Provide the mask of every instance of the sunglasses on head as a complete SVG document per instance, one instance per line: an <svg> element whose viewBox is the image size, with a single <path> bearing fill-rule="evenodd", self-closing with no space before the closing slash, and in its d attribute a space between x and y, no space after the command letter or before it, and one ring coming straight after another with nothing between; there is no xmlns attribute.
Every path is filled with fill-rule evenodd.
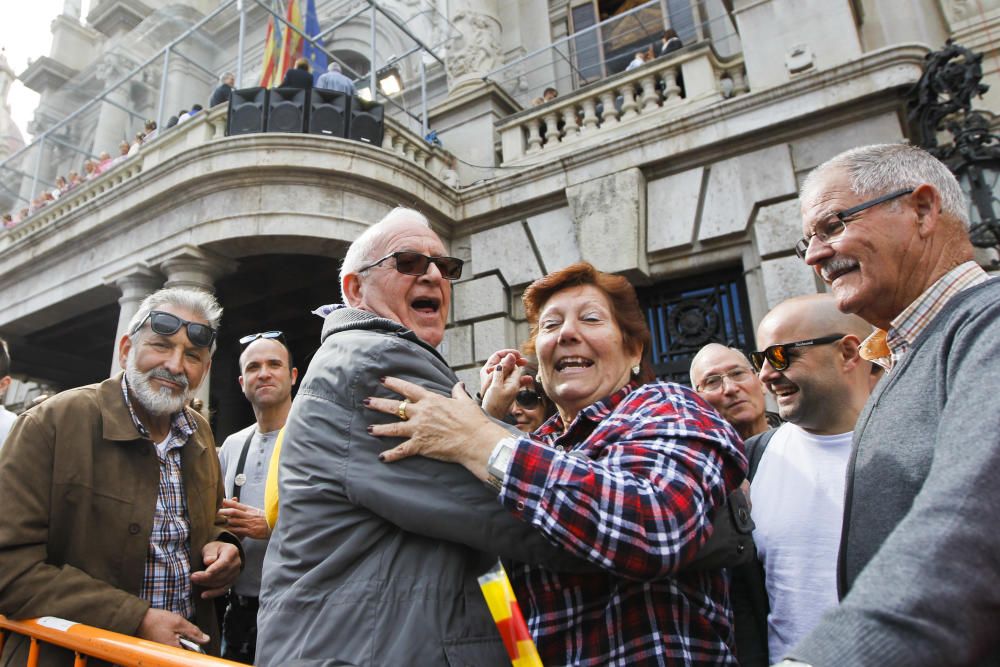
<svg viewBox="0 0 1000 667"><path fill-rule="evenodd" d="M420 276L425 274L431 263L435 264L444 278L450 281L458 280L461 276L464 260L454 257L440 256L429 256L413 251L398 251L388 255L373 263L360 269L360 273L380 265L388 259L395 259L395 270L402 274Z"/></svg>
<svg viewBox="0 0 1000 667"><path fill-rule="evenodd" d="M537 407L540 401L540 397L538 393L532 390L525 389L520 391L519 391L515 397L515 402L524 409L533 409Z"/></svg>
<svg viewBox="0 0 1000 667"><path fill-rule="evenodd" d="M207 324L185 320L168 312L153 310L141 321L134 327L129 335L133 335L140 330L148 319L151 330L160 335L169 336L178 332L182 327L186 327L187 336L191 343L199 347L210 347L215 340L217 334L216 330Z"/></svg>
<svg viewBox="0 0 1000 667"><path fill-rule="evenodd" d="M822 337L783 344L772 345L761 351L750 352L750 360L755 370L759 373L766 359L775 371L782 371L787 369L791 363L790 352L795 349L812 346L830 344L841 339L846 335L838 333Z"/></svg>
<svg viewBox="0 0 1000 667"><path fill-rule="evenodd" d="M282 331L273 330L259 333L248 334L240 338L238 342L242 346L246 346L258 339L277 339L283 346L288 347Z"/></svg>

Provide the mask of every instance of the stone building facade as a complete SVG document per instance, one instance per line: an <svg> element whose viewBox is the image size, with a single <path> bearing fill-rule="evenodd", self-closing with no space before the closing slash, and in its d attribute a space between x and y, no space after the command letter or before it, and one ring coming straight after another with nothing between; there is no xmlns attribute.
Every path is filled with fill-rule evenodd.
<svg viewBox="0 0 1000 667"><path fill-rule="evenodd" d="M142 148L138 154L0 234L0 333L12 340L18 376L66 387L107 377L116 339L144 296L162 285L191 285L216 292L227 311L207 394L222 436L246 422L250 415L236 384L237 337L249 332L280 328L289 334L301 368L317 346L321 321L308 311L340 298L335 274L348 243L397 204L425 211L453 254L467 260L465 275L454 287L453 312L442 351L463 378L475 384L479 364L497 348L516 345L528 336L520 294L535 277L581 259L630 278L639 290L654 333L654 364L664 377L683 378L690 354L709 339L753 347L753 328L770 307L790 296L823 289L792 251L799 232L797 188L807 171L848 146L907 139L906 95L921 74L924 56L950 37L984 54L985 82L994 84L980 108L998 109L997 48L988 38L1000 25L1000 0L692 0L689 7L665 0L647 8L669 25L679 10L701 21L684 48L635 70L585 78L579 65L579 16L618 9L624 3L593 0L406 0L319 2L321 26L338 24L327 47L364 75L375 52L375 69L417 43L431 48L397 64L410 85L423 73L427 128L435 131L440 147L424 141L414 84L394 99L382 147L311 134L225 135L226 109L206 110ZM140 120L207 98L218 72L236 67L240 12L223 10L164 59L161 50L222 6L214 0L98 0L84 18L73 0L53 23L53 49L19 76L42 95L32 130L41 135L75 111L74 142L94 154ZM244 12L243 86L255 82L266 22L266 3L249 3ZM37 150L32 167L49 179L83 160L54 140ZM554 81L560 96L539 107L529 101ZM83 97L95 97L137 68L128 81L82 111Z"/></svg>

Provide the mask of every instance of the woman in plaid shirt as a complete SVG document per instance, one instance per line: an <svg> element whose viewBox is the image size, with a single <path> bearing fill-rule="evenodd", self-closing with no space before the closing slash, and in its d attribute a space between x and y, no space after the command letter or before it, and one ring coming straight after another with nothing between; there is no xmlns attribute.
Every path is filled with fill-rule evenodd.
<svg viewBox="0 0 1000 667"><path fill-rule="evenodd" d="M532 331L524 351L538 356L538 380L559 411L534 433L515 436L488 418L459 385L450 399L390 377L384 385L405 397L404 402L372 398L369 407L403 418L399 423L372 426L374 434L409 438L380 457L386 463L417 454L460 464L498 490L498 502L558 545L599 568L599 574L568 574L522 564L509 564L511 579L544 665L736 665L727 578L722 571L684 571L711 533L713 511L745 477L746 462L739 437L730 426L692 390L676 384L654 381L649 362L650 335L632 285L621 277L603 273L581 262L541 278L525 290L524 301ZM503 404L520 382L521 355L507 350L498 360L483 405ZM490 393L505 393L507 398L498 400Z"/></svg>

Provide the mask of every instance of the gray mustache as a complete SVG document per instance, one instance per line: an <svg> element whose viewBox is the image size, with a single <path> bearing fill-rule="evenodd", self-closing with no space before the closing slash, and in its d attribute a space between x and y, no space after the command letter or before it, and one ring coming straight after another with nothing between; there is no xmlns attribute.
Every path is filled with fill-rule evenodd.
<svg viewBox="0 0 1000 667"><path fill-rule="evenodd" d="M149 378L158 378L179 384L187 391L188 383L186 376L182 374L173 374L162 368L155 368L148 373Z"/></svg>

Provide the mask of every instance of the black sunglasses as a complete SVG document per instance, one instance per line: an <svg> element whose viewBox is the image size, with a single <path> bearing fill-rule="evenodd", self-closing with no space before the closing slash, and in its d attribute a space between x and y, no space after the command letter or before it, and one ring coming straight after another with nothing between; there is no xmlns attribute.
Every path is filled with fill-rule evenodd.
<svg viewBox="0 0 1000 667"><path fill-rule="evenodd" d="M160 335L169 336L178 332L182 326L186 327L187 335L191 343L199 347L210 347L215 340L217 334L216 330L207 324L185 320L168 312L153 310L133 328L129 335L135 335L148 319L152 331Z"/></svg>
<svg viewBox="0 0 1000 667"><path fill-rule="evenodd" d="M413 251L398 251L388 255L373 263L360 269L359 273L375 267L391 258L395 259L395 269L401 274L420 276L426 273L431 263L436 265L444 278L450 281L458 280L461 276L464 260L455 257L439 256L429 256Z"/></svg>
<svg viewBox="0 0 1000 667"><path fill-rule="evenodd" d="M283 346L288 347L282 331L273 330L264 332L249 334L242 337L238 341L241 346L245 346L259 339L277 339Z"/></svg>
<svg viewBox="0 0 1000 667"><path fill-rule="evenodd" d="M818 338L799 341L783 344L772 345L761 351L749 352L750 360L755 370L759 373L763 366L765 360L769 362L773 369L777 371L785 371L791 363L789 352L794 349L818 345L830 344L843 338L845 334L838 333Z"/></svg>
<svg viewBox="0 0 1000 667"><path fill-rule="evenodd" d="M532 390L525 389L518 392L515 398L515 402L524 409L533 409L537 407L540 402L541 398L539 394Z"/></svg>

